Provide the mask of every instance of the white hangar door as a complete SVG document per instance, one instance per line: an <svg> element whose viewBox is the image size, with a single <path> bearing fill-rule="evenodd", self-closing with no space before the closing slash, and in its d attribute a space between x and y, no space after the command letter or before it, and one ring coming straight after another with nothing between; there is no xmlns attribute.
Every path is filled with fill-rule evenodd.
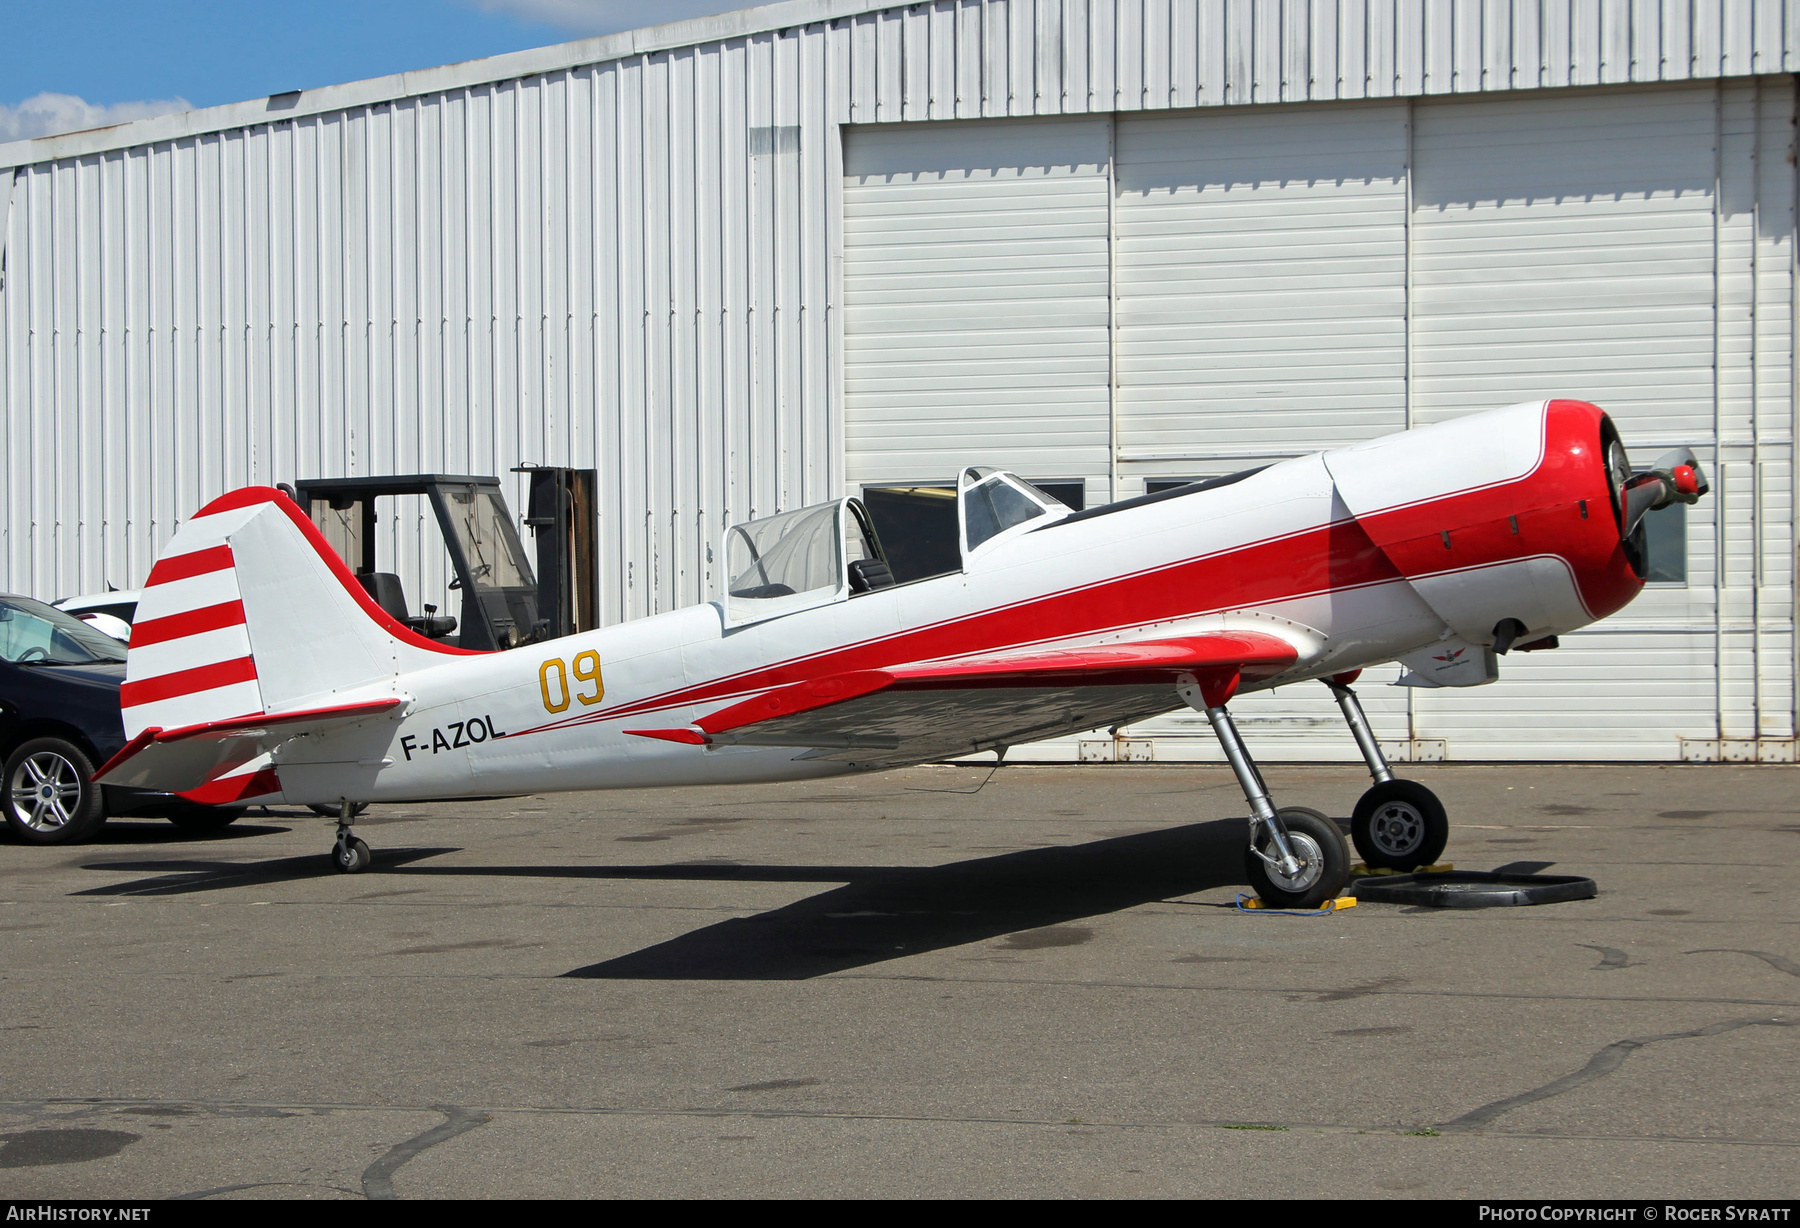
<svg viewBox="0 0 1800 1228"><path fill-rule="evenodd" d="M1115 197L1119 447L1122 494L1268 464L1276 460L1404 429L1406 358L1406 105L1266 107L1117 120ZM1355 753L1330 694L1320 684L1243 697L1234 707L1239 725L1269 759L1338 759ZM1153 741L1156 759L1219 758L1216 742L1203 715L1185 711L1132 728L1126 745L1090 745L1090 756L1143 754L1142 740ZM1365 708L1380 739L1407 738L1407 696L1375 684L1364 689ZM1370 682L1389 682L1398 672L1390 668Z"/></svg>
<svg viewBox="0 0 1800 1228"><path fill-rule="evenodd" d="M1715 106L1712 86L1422 105L1414 108L1414 421L1433 422L1499 402L1562 395L1593 401L1612 413L1637 464L1647 464L1679 441L1691 441L1712 473L1715 366ZM1660 583L1611 620L1563 639L1559 651L1507 657L1498 683L1477 691L1420 692L1414 699L1418 736L1442 738L1454 758L1678 758L1681 736L1711 737L1715 699L1711 541L1716 500L1708 500L1687 514L1687 583Z"/></svg>
<svg viewBox="0 0 1800 1228"><path fill-rule="evenodd" d="M1291 108L1120 120L1116 144L1117 330L1122 467L1132 475L1208 474L1517 401L1570 395L1611 411L1641 465L1681 443L1694 445L1715 481L1714 498L1653 520L1654 583L1623 613L1565 639L1557 652L1509 656L1491 688L1405 692L1383 686L1394 670L1371 671L1362 692L1379 734L1401 758L1666 759L1709 756L1793 758L1792 505L1793 83L1773 78L1760 83L1543 93L1370 107ZM1351 748L1321 688L1309 685L1243 701L1243 723L1270 758L1345 757ZM1127 732L1154 739L1157 759L1217 756L1205 723L1176 715Z"/></svg>
<svg viewBox="0 0 1800 1228"><path fill-rule="evenodd" d="M844 208L845 443L848 487L853 492L870 483L952 483L961 464L985 463L1012 469L1032 479L1088 481L1090 500L1104 501L1108 456L1108 130L1105 118L918 124L846 129Z"/></svg>

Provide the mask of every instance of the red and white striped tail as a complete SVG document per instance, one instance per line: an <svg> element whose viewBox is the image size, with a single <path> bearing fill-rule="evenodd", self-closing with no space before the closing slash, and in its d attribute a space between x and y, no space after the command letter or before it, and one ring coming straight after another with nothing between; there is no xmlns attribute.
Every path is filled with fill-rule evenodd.
<svg viewBox="0 0 1800 1228"><path fill-rule="evenodd" d="M345 705L394 694L397 676L464 653L417 636L379 608L294 503L272 488L245 488L213 501L181 526L150 574L137 609L121 698L126 736L132 739L147 729L182 730L252 717Z"/></svg>
<svg viewBox="0 0 1800 1228"><path fill-rule="evenodd" d="M165 553L153 568L137 608L121 701L128 738L151 726L171 730L265 712L231 547L216 531L226 526L196 518L183 527L170 547L182 553Z"/></svg>

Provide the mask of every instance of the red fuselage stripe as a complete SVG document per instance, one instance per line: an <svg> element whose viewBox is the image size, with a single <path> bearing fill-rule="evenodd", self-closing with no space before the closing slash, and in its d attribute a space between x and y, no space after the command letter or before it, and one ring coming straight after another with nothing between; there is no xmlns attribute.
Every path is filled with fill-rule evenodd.
<svg viewBox="0 0 1800 1228"><path fill-rule="evenodd" d="M1117 629L1272 603L1312 593L1351 589L1403 578L1353 519L1316 527L1115 579L965 616L934 625L733 676L517 733L524 734L738 697L819 677L1045 643Z"/></svg>
<svg viewBox="0 0 1800 1228"><path fill-rule="evenodd" d="M254 680L257 676L254 661L249 656L178 671L138 681L126 681L121 688L121 706L127 708Z"/></svg>
<svg viewBox="0 0 1800 1228"><path fill-rule="evenodd" d="M244 624L246 619L241 601L233 601L134 623L131 633L131 646L141 647L170 641L201 633Z"/></svg>
<svg viewBox="0 0 1800 1228"><path fill-rule="evenodd" d="M1355 521L1343 521L1096 585L1037 598L715 683L659 701L702 702L730 689L761 690L817 676L953 657L979 651L1009 649L1025 644L1052 642L1113 627L1139 625L1192 617L1202 612L1264 605L1307 592L1346 589L1402 578Z"/></svg>

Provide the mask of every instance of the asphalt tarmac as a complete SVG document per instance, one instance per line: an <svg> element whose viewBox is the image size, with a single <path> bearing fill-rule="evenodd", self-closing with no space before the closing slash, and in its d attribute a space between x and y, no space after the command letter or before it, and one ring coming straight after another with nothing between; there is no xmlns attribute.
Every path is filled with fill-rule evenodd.
<svg viewBox="0 0 1800 1228"><path fill-rule="evenodd" d="M359 876L330 869L331 823L296 809L250 814L221 838L186 838L164 822L110 823L96 843L57 850L0 844L0 1197L84 1197L875 1196L1794 1197L1800 1142L1800 815L1795 768L1716 766L1442 766L1410 770L1447 801L1458 868L1530 867L1594 877L1593 901L1469 912L1370 904L1316 919L1241 913L1243 799L1222 767L1006 767L937 767L806 785L584 794L376 809L358 826L376 860ZM1346 816L1367 779L1352 768L1274 767L1267 772L1278 800Z"/></svg>

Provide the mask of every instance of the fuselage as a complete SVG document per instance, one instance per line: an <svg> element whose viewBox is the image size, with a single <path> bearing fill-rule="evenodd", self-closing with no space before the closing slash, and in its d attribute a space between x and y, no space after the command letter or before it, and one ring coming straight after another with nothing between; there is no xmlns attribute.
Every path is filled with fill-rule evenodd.
<svg viewBox="0 0 1800 1228"><path fill-rule="evenodd" d="M1035 646L1087 645L1249 627L1290 641L1298 659L1281 673L1244 680L1245 691L1362 669L1444 643L1491 644L1497 622L1515 618L1533 639L1563 634L1622 607L1642 586L1622 544L1601 454L1605 415L1583 402L1548 402L1495 411L1349 448L1281 462L1223 486L1088 514L1020 524L965 553L962 571L849 596L743 625L730 625L723 602L712 602L502 653L454 657L400 674L384 692L406 698L402 716L296 740L275 753L282 795L287 801L400 800L542 791L797 779L854 770L846 763L799 757L792 747L686 745L632 734L634 728L682 726L772 688L827 675Z"/></svg>

